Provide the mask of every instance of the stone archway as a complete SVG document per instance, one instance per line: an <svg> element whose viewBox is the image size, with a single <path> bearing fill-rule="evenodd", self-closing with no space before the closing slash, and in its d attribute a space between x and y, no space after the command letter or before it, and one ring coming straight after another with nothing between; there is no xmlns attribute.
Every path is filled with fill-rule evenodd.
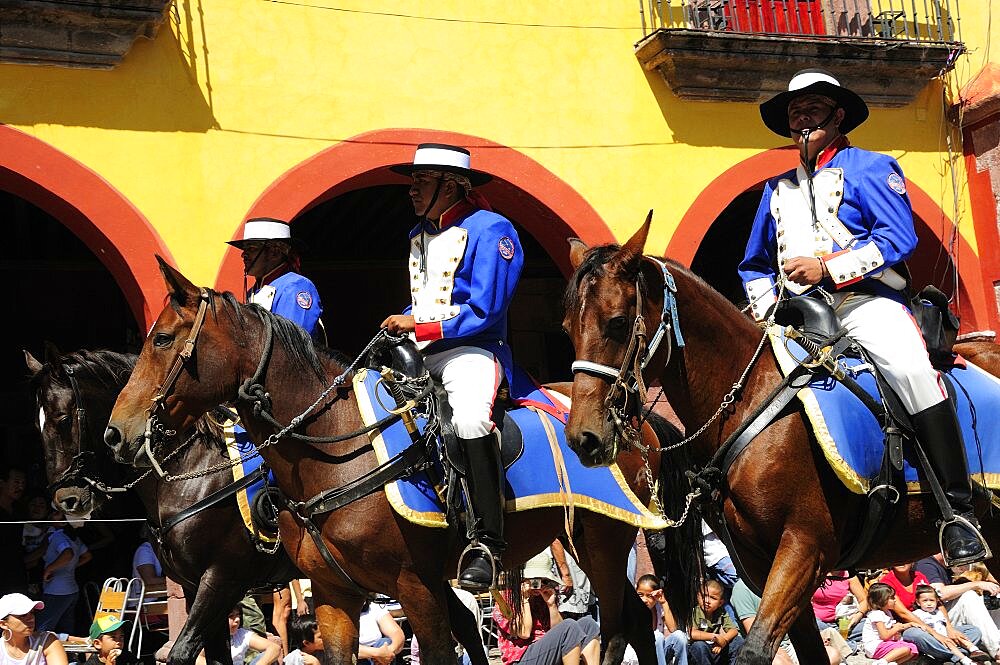
<svg viewBox="0 0 1000 665"><path fill-rule="evenodd" d="M749 190L760 187L763 181L760 174L776 175L794 167L798 158L794 147L782 147L759 153L733 166L710 183L687 210L667 246L665 255L690 266L706 235L719 216L734 199ZM988 327L992 319L986 292L979 284L981 272L979 258L964 239L959 235L956 242L956 261L961 268L957 284L962 322L962 332ZM913 209L918 235L926 240L932 239L946 247L950 239L943 237L943 229L952 227L951 221L930 196L914 183L908 180L907 187Z"/></svg>
<svg viewBox="0 0 1000 665"><path fill-rule="evenodd" d="M14 128L0 124L0 188L24 199L56 218L81 240L109 271L124 295L139 326L143 331L151 325L165 295L165 291L153 255L158 253L172 263L172 255L145 217L120 193L96 173L53 147Z"/></svg>

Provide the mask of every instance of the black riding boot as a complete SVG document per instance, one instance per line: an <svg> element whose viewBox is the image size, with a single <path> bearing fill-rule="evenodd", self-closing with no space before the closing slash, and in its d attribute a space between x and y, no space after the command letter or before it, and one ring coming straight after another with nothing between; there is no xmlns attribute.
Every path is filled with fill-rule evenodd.
<svg viewBox="0 0 1000 665"><path fill-rule="evenodd" d="M477 521L473 529L481 545L485 546L495 558L499 559L506 547L503 536L503 506L502 485L503 473L496 434L492 433L484 437L460 440L466 454L467 470L468 498ZM494 577L493 560L482 550L473 550L467 555L464 567L459 576L459 586L471 591L485 591L491 587Z"/></svg>
<svg viewBox="0 0 1000 665"><path fill-rule="evenodd" d="M988 558L989 553L979 532L973 511L972 490L963 438L954 408L949 399L913 415L913 421L917 437L943 489L949 503L959 520L945 523L941 535L942 552L947 566L971 563Z"/></svg>

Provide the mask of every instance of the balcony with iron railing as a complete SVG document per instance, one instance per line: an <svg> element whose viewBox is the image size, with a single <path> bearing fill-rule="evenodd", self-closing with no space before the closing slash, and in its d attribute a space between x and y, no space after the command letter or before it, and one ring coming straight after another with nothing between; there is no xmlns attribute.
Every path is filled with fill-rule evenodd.
<svg viewBox="0 0 1000 665"><path fill-rule="evenodd" d="M644 37L636 46L636 56L647 71L658 71L676 95L684 99L758 102L784 89L793 72L806 67L823 67L843 79L875 106L901 106L911 102L930 80L949 69L965 48L961 38L960 0L639 0Z"/></svg>

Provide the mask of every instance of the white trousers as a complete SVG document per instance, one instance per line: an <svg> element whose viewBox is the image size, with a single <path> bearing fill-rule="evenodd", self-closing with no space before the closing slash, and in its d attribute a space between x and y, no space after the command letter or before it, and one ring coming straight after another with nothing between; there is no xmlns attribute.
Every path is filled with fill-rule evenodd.
<svg viewBox="0 0 1000 665"><path fill-rule="evenodd" d="M868 353L900 398L908 413L912 415L947 399L947 393L936 370L931 365L921 332L909 311L902 305L888 298L851 292L835 295L835 309L839 319L848 332Z"/></svg>
<svg viewBox="0 0 1000 665"><path fill-rule="evenodd" d="M986 652L992 656L996 655L1000 649L1000 632L990 613L986 608L982 597L974 591L970 590L965 592L957 598L945 603L949 619L953 625L970 625L979 629L982 634L981 642Z"/></svg>
<svg viewBox="0 0 1000 665"><path fill-rule="evenodd" d="M425 364L432 377L441 382L446 392L453 412L452 421L457 436L463 439L472 439L482 437L494 431L495 427L491 417L494 400L503 376L503 370L493 354L481 348L465 346L424 356Z"/></svg>

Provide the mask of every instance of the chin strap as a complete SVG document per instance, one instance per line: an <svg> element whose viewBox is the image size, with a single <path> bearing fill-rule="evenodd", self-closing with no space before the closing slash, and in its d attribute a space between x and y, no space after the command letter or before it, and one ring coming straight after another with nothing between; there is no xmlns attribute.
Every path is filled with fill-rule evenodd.
<svg viewBox="0 0 1000 665"><path fill-rule="evenodd" d="M434 193L429 204L428 204L420 218L421 234L420 246L421 246L421 260L420 270L426 283L427 274L426 224L430 222L427 216L429 212L435 205L439 196L441 184L443 180L443 176L437 178L437 183L435 187Z"/></svg>

